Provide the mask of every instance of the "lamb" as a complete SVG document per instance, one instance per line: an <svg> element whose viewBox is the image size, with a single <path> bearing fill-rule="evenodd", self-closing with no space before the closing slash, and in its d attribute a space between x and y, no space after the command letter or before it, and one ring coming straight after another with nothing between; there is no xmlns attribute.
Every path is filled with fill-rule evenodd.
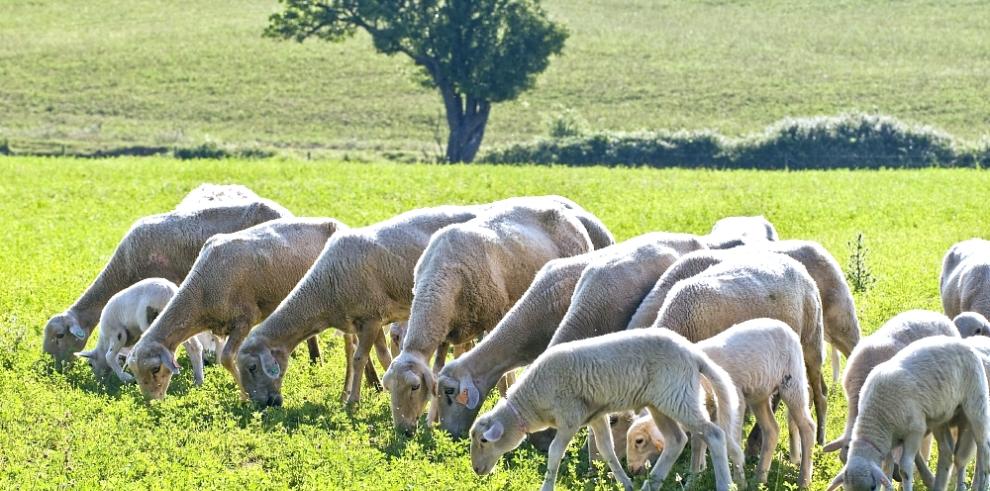
<svg viewBox="0 0 990 491"><path fill-rule="evenodd" d="M815 429L808 406L807 383L800 341L793 329L779 320L762 318L742 322L715 336L698 342L696 346L729 374L740 395L741 402L750 408L755 415L763 437L761 452L757 472L757 483L765 483L778 437L778 430L770 399L776 391L787 407L794 437L799 435L800 447L792 444L792 459L800 458L799 488L807 488L810 484L812 468L811 460ZM656 428L648 422L637 424L636 431L639 435L625 441L634 441L634 448L646 450L647 455L641 455L642 450L635 450L633 454L627 454L630 470L636 472L643 464L657 444L662 445L662 439L655 438ZM700 470L704 452L704 444L692 438L693 455L692 470ZM643 435L651 436L649 445L645 439L637 447L636 438L642 439ZM735 430L737 439L741 437L741 427Z"/></svg>
<svg viewBox="0 0 990 491"><path fill-rule="evenodd" d="M331 326L358 338L358 344L348 358L351 369L345 374L343 396L350 403L360 399L360 377L373 345L382 359L384 344L382 325L406 319L412 299L414 266L434 233L441 228L473 218L485 208L473 206L442 206L413 210L369 226L341 231L329 240L316 261L278 307L248 335L237 354L241 388L258 405L271 405L281 402L281 384L288 367L288 356L299 343Z"/></svg>
<svg viewBox="0 0 990 491"><path fill-rule="evenodd" d="M664 439L650 413L645 411L638 415L630 425L625 435L626 447L625 455L627 466L631 473L639 475L646 467L647 462L651 462L659 456L664 447ZM613 439L617 435L613 431Z"/></svg>
<svg viewBox="0 0 990 491"><path fill-rule="evenodd" d="M961 337L966 338L973 336L990 336L990 322L981 314L974 312L964 312L959 314L953 319L953 323L959 332Z"/></svg>
<svg viewBox="0 0 990 491"><path fill-rule="evenodd" d="M179 372L173 354L177 346L205 328L218 335L228 337L218 359L237 381L238 377L234 355L250 329L274 310L317 258L329 238L347 227L337 220L328 218L287 218L269 221L236 233L215 235L206 242L190 273L174 297L135 346L128 359L128 364L146 398L163 398L172 375Z"/></svg>
<svg viewBox="0 0 990 491"><path fill-rule="evenodd" d="M676 261L657 281L653 287L643 299L628 324L627 329L643 328L651 326L656 320L657 315L672 288L680 281L695 276L708 268L736 255L738 251L732 249L722 250L712 250L707 248L685 254Z"/></svg>
<svg viewBox="0 0 990 491"><path fill-rule="evenodd" d="M985 317L990 316L990 242L982 239L970 239L956 244L951 247L944 258L940 282L940 290L945 314L951 318L968 311L978 313Z"/></svg>
<svg viewBox="0 0 990 491"><path fill-rule="evenodd" d="M585 313L603 306L618 319L628 316L636 301L634 282L644 280L651 283L676 256L672 249L687 251L702 245L688 234L648 233L609 247L575 256L551 260L542 267L527 290L490 333L474 348L458 359L448 362L438 374L437 383L441 399L438 405L440 426L456 438L463 437L480 409L481 404L504 373L530 363L546 349L566 314L571 320L568 325L577 323ZM630 297L621 307L612 298L604 298L595 292L608 291L613 288L630 293ZM581 309L582 315L570 314L567 310L579 302L585 305ZM595 326L586 328L587 334L580 336L574 325L573 338L591 336ZM619 330L622 326L611 326L610 331Z"/></svg>
<svg viewBox="0 0 990 491"><path fill-rule="evenodd" d="M730 455L737 483L744 484L742 452L734 436L739 417L736 389L725 371L686 339L668 330L650 329L617 332L594 338L564 343L551 347L530 366L495 408L479 417L470 430L472 467L479 476L491 472L500 456L518 446L528 433L554 426L557 431L548 455L547 472L542 489L548 491L553 488L560 462L568 443L583 425L593 429L599 451L604 455L612 472L627 490L633 487L617 458L608 426L608 413L647 407L661 431L666 444L643 489L654 489L660 486L687 442L683 429L702 436L711 450L717 489L728 490L730 485ZM713 425L705 409L702 376L710 380L716 395L718 420Z"/></svg>
<svg viewBox="0 0 990 491"><path fill-rule="evenodd" d="M718 220L713 226L711 232L704 238L709 248L720 249L749 244L757 244L769 241L778 241L779 237L775 228L763 215L757 216L744 216L728 217Z"/></svg>
<svg viewBox="0 0 990 491"><path fill-rule="evenodd" d="M854 427L859 413L860 399L865 382L872 371L880 364L890 359L911 344L921 339L933 336L959 336L958 331L948 317L936 312L924 310L911 310L899 314L890 319L872 334L864 338L853 351L848 360L843 380L843 387L847 402L846 426L842 436L824 446L823 451L830 452L840 450L840 460L846 462Z"/></svg>
<svg viewBox="0 0 990 491"><path fill-rule="evenodd" d="M176 207L177 210L191 210L214 206L218 204L242 201L254 201L262 199L258 195L248 188L242 185L218 185L210 183L203 183L188 193Z"/></svg>
<svg viewBox="0 0 990 491"><path fill-rule="evenodd" d="M45 326L43 343L45 352L53 356L58 369L74 359L73 353L82 351L99 318L102 309L112 295L144 278L161 277L178 284L185 278L204 243L215 234L235 232L279 217L291 217L292 213L274 202L261 198L240 186L235 186L230 199L219 199L215 185L209 194L217 199L203 199L203 187L192 191L176 210L140 219L134 223L118 245L109 261L94 281L69 309L52 317ZM251 193L246 197L239 196L245 193Z"/></svg>
<svg viewBox="0 0 990 491"><path fill-rule="evenodd" d="M891 489L891 482L882 467L882 461L890 457L895 446L901 444L902 450L899 460L902 488L911 491L914 463L927 432L933 431L939 444L939 460L934 489L944 489L953 452L950 429L953 425L971 433L977 447L977 465L972 489L987 490L990 476L990 405L987 378L981 356L959 337L935 336L914 342L886 361L876 366L865 380L859 402L861 413L855 423L850 441L848 459L843 469L829 485L830 491L843 484L846 489L875 489L880 483Z"/></svg>
<svg viewBox="0 0 990 491"><path fill-rule="evenodd" d="M96 347L92 350L75 353L78 357L86 359L97 378L106 382L112 372L122 382L132 382L134 377L123 371L119 358L122 351L133 345L147 329L178 289L174 283L164 278L149 278L140 281L112 296L102 311L100 319L100 332ZM211 336L204 332L187 340L184 346L192 364L196 386L203 383L203 349L214 344Z"/></svg>
<svg viewBox="0 0 990 491"><path fill-rule="evenodd" d="M494 327L531 284L538 270L551 259L578 255L593 250L593 246L583 226L568 209L546 199L533 199L497 207L471 221L443 229L432 238L416 267L414 293L407 331L399 356L395 358L383 378L383 384L391 391L392 414L397 430L409 434L415 431L418 419L429 398L437 395L436 379L428 363L431 356L437 352L437 370L442 369L443 357L438 350L444 342L457 346ZM466 404L471 408L479 402L476 394Z"/></svg>
<svg viewBox="0 0 990 491"><path fill-rule="evenodd" d="M815 405L818 428L817 442L824 443L827 406L824 381L821 371L823 360L823 322L821 301L817 286L803 265L787 256L753 250L710 267L698 275L681 281L674 285L660 310L653 327L666 327L696 342L711 337L745 320L766 317L781 320L796 331L801 341L806 369Z"/></svg>

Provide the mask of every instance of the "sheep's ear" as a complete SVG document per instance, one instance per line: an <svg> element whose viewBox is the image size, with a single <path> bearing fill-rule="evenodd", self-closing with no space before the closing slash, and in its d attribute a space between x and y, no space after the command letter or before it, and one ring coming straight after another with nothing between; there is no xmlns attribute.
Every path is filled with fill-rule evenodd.
<svg viewBox="0 0 990 491"><path fill-rule="evenodd" d="M72 321L72 323L69 328L69 332L75 337L80 340L86 339L87 335L86 333L76 321Z"/></svg>
<svg viewBox="0 0 990 491"><path fill-rule="evenodd" d="M845 437L841 437L828 443L823 447L823 451L827 453L836 451L840 449L847 444L847 440Z"/></svg>
<svg viewBox="0 0 990 491"><path fill-rule="evenodd" d="M261 366L264 373L271 379L277 379L281 374L281 368L275 359L271 351L272 350L265 350L261 353L260 358Z"/></svg>
<svg viewBox="0 0 990 491"><path fill-rule="evenodd" d="M174 355L170 354L162 354L161 358L163 366L167 369L174 375L180 374L180 368L175 360Z"/></svg>
<svg viewBox="0 0 990 491"><path fill-rule="evenodd" d="M871 466L871 471L875 480L883 485L886 489L892 489L892 483L887 475L883 471L880 467L873 463Z"/></svg>
<svg viewBox="0 0 990 491"><path fill-rule="evenodd" d="M649 434L653 444L658 450L662 450L665 444L663 436L655 424L649 424L648 427Z"/></svg>
<svg viewBox="0 0 990 491"><path fill-rule="evenodd" d="M833 491L838 488L843 484L844 480L845 471L845 467L843 467L838 474L830 483L826 490L827 491Z"/></svg>
<svg viewBox="0 0 990 491"><path fill-rule="evenodd" d="M488 430L483 434L483 438L489 442L493 442L497 441L502 437L504 432L504 428L501 422L496 420L492 422L492 423Z"/></svg>
<svg viewBox="0 0 990 491"><path fill-rule="evenodd" d="M457 397L457 402L473 410L478 407L480 400L480 393L468 376L460 380L459 385L460 391Z"/></svg>
<svg viewBox="0 0 990 491"><path fill-rule="evenodd" d="M390 391L393 390L394 382L394 372L391 365L386 371L382 377L381 381L383 386Z"/></svg>
<svg viewBox="0 0 990 491"><path fill-rule="evenodd" d="M74 354L75 356L80 358L95 359L96 355L94 351L90 350L90 351L75 352Z"/></svg>
<svg viewBox="0 0 990 491"><path fill-rule="evenodd" d="M421 380L419 376L411 369L407 369L402 372L403 379L406 384L410 386L416 386L421 384Z"/></svg>

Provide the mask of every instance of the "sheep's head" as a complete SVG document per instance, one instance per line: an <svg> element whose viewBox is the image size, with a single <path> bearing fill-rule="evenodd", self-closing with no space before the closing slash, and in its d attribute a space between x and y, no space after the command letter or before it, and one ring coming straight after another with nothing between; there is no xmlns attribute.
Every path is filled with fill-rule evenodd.
<svg viewBox="0 0 990 491"><path fill-rule="evenodd" d="M437 377L438 411L440 427L451 434L455 438L463 438L467 433L471 424L477 415L484 401L483 396L489 392L494 384L484 380L479 384L469 372L460 366L459 360L455 359L447 363Z"/></svg>
<svg viewBox="0 0 990 491"><path fill-rule="evenodd" d="M105 354L100 354L97 349L73 353L75 356L85 360L91 368L96 378L104 382L108 381L112 372Z"/></svg>
<svg viewBox="0 0 990 491"><path fill-rule="evenodd" d="M160 343L141 340L137 343L127 359L127 364L134 376L146 399L163 399L172 376L179 373L179 367L172 352Z"/></svg>
<svg viewBox="0 0 990 491"><path fill-rule="evenodd" d="M647 415L636 419L628 429L625 439L625 444L627 467L631 473L638 474L646 470L647 464L657 457L663 449L664 443L663 438L651 416Z"/></svg>
<svg viewBox="0 0 990 491"><path fill-rule="evenodd" d="M954 317L953 322L959 331L961 337L965 338L973 336L990 336L990 322L981 314L974 312L964 312Z"/></svg>
<svg viewBox="0 0 990 491"><path fill-rule="evenodd" d="M53 316L47 323L44 330L43 350L54 357L56 368L60 370L66 365L71 363L74 359L74 353L83 350L90 333L82 328L77 318L70 312L66 312Z"/></svg>
<svg viewBox="0 0 990 491"><path fill-rule="evenodd" d="M503 400L491 411L479 417L470 430L471 446L470 444L472 466L477 475L484 475L490 473L501 456L519 446L526 436L522 423L514 413L506 407L506 402Z"/></svg>
<svg viewBox="0 0 990 491"><path fill-rule="evenodd" d="M398 356L402 344L406 329L406 322L393 322L389 328L389 334L392 350L393 348L393 357Z"/></svg>
<svg viewBox="0 0 990 491"><path fill-rule="evenodd" d="M256 404L262 406L282 406L282 397L280 391L285 371L288 365L288 352L280 348L273 348L261 338L249 337L239 348L237 356L237 367L242 391Z"/></svg>
<svg viewBox="0 0 990 491"><path fill-rule="evenodd" d="M832 491L841 486L848 491L874 491L883 488L892 490L892 483L876 462L856 456L853 456L846 465L828 486L827 490Z"/></svg>
<svg viewBox="0 0 990 491"><path fill-rule="evenodd" d="M428 401L436 395L436 384L432 371L425 361L402 352L392 363L382 379L383 384L391 394L391 409L396 430L409 436L415 432L419 417L423 412Z"/></svg>

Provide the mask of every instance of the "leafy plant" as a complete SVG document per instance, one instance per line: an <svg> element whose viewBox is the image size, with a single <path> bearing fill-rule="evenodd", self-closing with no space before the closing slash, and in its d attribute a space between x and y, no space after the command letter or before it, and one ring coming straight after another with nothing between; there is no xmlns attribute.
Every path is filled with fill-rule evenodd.
<svg viewBox="0 0 990 491"><path fill-rule="evenodd" d="M875 283L876 279L871 272L867 263L867 257L870 250L866 247L863 233L858 233L856 239L848 243L852 250L847 268L846 277L854 293L864 293L870 289Z"/></svg>

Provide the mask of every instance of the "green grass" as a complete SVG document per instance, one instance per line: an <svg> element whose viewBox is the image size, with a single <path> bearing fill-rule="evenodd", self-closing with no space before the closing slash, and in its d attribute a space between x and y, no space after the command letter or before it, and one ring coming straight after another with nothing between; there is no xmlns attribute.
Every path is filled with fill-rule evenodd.
<svg viewBox="0 0 990 491"><path fill-rule="evenodd" d="M571 107L598 129L615 130L712 128L730 136L754 132L781 118L859 111L886 113L908 121L932 124L970 141L990 133L990 59L985 55L990 36L990 16L985 3L974 1L771 1L545 0L546 9L573 32L562 57L555 59L535 90L494 109L487 146L530 140L546 131L548 117ZM192 146L208 140L246 147L287 148L295 152L374 153L402 152L419 157L435 154L434 133L441 107L438 96L413 82L414 67L405 58L376 55L365 36L337 45L315 42L299 44L260 38L268 16L279 8L274 0L222 1L74 0L0 2L0 139L9 138L15 150L54 149L64 143L69 151L129 145Z"/></svg>
<svg viewBox="0 0 990 491"><path fill-rule="evenodd" d="M542 477L544 458L525 446L487 478L474 477L464 442L451 442L444 434L421 432L409 441L393 437L387 396L369 392L359 408L349 411L337 400L342 386L343 359L338 336L322 337L331 348L322 366L311 366L297 358L284 384L285 407L259 413L240 401L231 378L218 366L208 367L205 386L192 388L187 370L176 378L169 396L161 403L145 404L136 387L98 387L86 367L78 364L66 374L52 373L41 355L41 329L48 316L67 307L93 279L132 220L173 207L187 191L202 182L240 182L302 215L334 216L353 226L368 224L411 208L442 203L484 202L514 195L556 193L571 197L599 216L621 240L652 230L705 232L717 218L728 215L764 213L775 223L782 237L814 239L824 244L844 265L849 254L848 242L862 231L871 250L866 263L879 282L856 301L866 333L899 311L914 308L939 309L938 276L941 255L954 241L987 234L984 196L971 190L990 187L990 174L969 170L782 172L668 170L541 167L446 166L282 161L181 162L164 159L80 160L0 157L0 226L5 232L0 248L0 488L193 488L466 489L535 489ZM565 461L561 489L609 489L615 486L603 471L586 478L587 465L574 443ZM777 451L770 489L790 489L798 470L786 462L784 443ZM815 452L814 489L822 489L839 468L836 457ZM841 390L832 384L828 437L841 433L845 410ZM694 489L708 489L712 479L707 474ZM675 472L686 473L686 453ZM666 489L681 489L671 478Z"/></svg>

